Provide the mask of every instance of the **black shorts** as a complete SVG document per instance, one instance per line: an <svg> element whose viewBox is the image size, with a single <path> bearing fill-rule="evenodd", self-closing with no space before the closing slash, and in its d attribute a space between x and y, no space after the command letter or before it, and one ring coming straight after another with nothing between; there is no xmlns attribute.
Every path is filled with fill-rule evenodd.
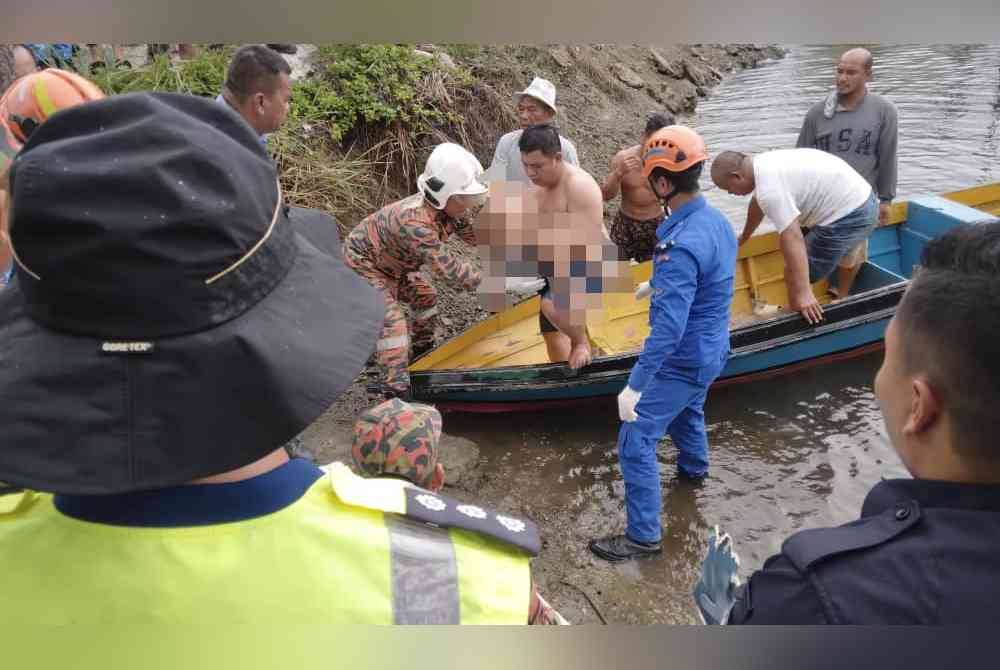
<svg viewBox="0 0 1000 670"><path fill-rule="evenodd" d="M541 333L555 332L559 332L558 328L544 315L540 307L539 314L539 327ZM539 293L540 298L546 298L550 292L550 287L548 278L542 278L545 282L545 286Z"/></svg>

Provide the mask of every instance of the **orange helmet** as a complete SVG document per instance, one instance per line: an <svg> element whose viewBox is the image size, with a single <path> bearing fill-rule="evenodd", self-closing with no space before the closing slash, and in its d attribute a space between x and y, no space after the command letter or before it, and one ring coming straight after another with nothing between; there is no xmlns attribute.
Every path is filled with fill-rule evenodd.
<svg viewBox="0 0 1000 670"><path fill-rule="evenodd" d="M18 151L37 126L59 110L90 101L105 98L103 92L93 83L74 73L57 69L47 69L20 77L10 86L0 99L0 123L5 137L0 140L0 151L9 156Z"/></svg>
<svg viewBox="0 0 1000 670"><path fill-rule="evenodd" d="M654 168L660 167L669 172L682 172L696 164L708 159L705 142L697 132L685 126L673 125L656 130L643 145L643 176L648 179Z"/></svg>

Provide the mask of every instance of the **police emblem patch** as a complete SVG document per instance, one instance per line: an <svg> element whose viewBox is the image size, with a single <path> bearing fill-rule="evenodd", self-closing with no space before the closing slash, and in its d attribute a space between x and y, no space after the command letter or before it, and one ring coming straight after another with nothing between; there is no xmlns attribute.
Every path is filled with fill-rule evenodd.
<svg viewBox="0 0 1000 670"><path fill-rule="evenodd" d="M487 515L485 511L478 507L470 505L460 505L455 509L459 512L467 516L478 519L484 519Z"/></svg>
<svg viewBox="0 0 1000 670"><path fill-rule="evenodd" d="M511 532L516 533L520 533L524 531L526 527L525 523L519 519L508 517L501 515L497 515L496 518L498 522Z"/></svg>
<svg viewBox="0 0 1000 670"><path fill-rule="evenodd" d="M447 507L446 503L440 499L434 496L426 494L420 494L415 497L415 500L424 507L433 511L442 511Z"/></svg>

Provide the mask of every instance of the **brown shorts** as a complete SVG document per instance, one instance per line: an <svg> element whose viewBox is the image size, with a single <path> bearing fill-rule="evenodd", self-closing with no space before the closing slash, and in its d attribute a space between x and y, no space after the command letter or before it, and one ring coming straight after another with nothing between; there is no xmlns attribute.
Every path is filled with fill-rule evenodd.
<svg viewBox="0 0 1000 670"><path fill-rule="evenodd" d="M618 259L623 261L631 259L641 262L650 259L657 241L656 230L663 220L662 216L646 220L637 220L625 215L619 209L609 229L609 235L612 241L617 245L619 252Z"/></svg>

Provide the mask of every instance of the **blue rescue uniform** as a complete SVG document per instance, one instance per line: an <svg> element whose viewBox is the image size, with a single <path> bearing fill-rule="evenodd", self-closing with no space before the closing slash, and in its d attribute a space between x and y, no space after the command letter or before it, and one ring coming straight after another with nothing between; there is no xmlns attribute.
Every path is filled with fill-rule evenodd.
<svg viewBox="0 0 1000 670"><path fill-rule="evenodd" d="M795 534L784 542L781 553L772 557L738 590L729 624L980 624L998 621L997 604L1000 600L1000 581L995 577L1000 560L1000 486L959 484L941 481L896 479L876 484L864 501L860 519L839 527L810 529Z"/></svg>
<svg viewBox="0 0 1000 670"><path fill-rule="evenodd" d="M708 388L724 367L729 353L729 324L737 248L737 242L730 223L724 215L699 196L680 207L657 228L649 317L651 330L627 385L643 395L636 406L637 420L621 424L618 443L619 457L626 488L627 535L636 542L658 542L661 538L661 481L656 456L656 443L668 432L679 450L678 467L691 476L704 476L709 466L703 407Z"/></svg>

